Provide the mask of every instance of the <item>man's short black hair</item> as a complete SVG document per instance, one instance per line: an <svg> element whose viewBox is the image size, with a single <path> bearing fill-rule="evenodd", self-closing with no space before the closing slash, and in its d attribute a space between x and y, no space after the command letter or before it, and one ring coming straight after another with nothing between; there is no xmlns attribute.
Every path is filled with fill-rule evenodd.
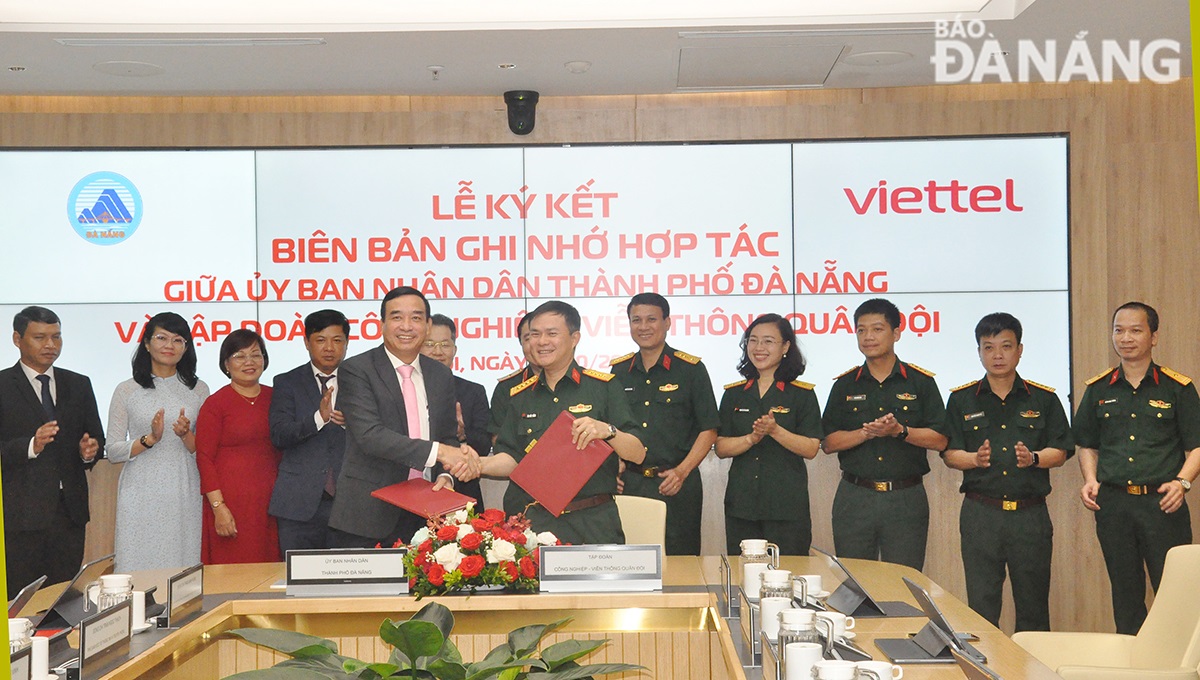
<svg viewBox="0 0 1200 680"><path fill-rule="evenodd" d="M1022 325L1016 317L1006 312L996 312L984 316L977 324L975 328L975 338L978 346L984 337L993 337L1007 330L1012 331L1015 335L1018 344L1022 343Z"/></svg>
<svg viewBox="0 0 1200 680"><path fill-rule="evenodd" d="M428 300L425 295L415 288L408 286L402 286L392 289L385 295L381 302L380 313L381 320L386 317L386 306L388 302L396 298L410 295L419 297L424 303L425 311L427 317L431 316L431 308Z"/></svg>
<svg viewBox="0 0 1200 680"><path fill-rule="evenodd" d="M23 337L29 323L33 322L45 324L61 324L59 317L52 311L46 308L38 306L30 306L23 309L14 316L13 323L13 329L18 335Z"/></svg>
<svg viewBox="0 0 1200 680"><path fill-rule="evenodd" d="M877 314L882 315L893 330L899 328L901 323L901 317L898 308L891 301L881 298L873 298L864 302L857 307L854 313L854 321L856 325L861 317L866 315Z"/></svg>
<svg viewBox="0 0 1200 680"><path fill-rule="evenodd" d="M577 309L573 306L565 302L557 300L551 300L540 305L527 315L531 324L536 317L547 314L558 314L563 316L569 332L574 333L579 332L581 325L581 318Z"/></svg>
<svg viewBox="0 0 1200 680"><path fill-rule="evenodd" d="M1111 323L1115 323L1115 317L1121 310L1132 309L1141 310L1146 314L1149 327L1151 333L1157 332L1159 327L1159 316L1156 310L1151 306L1145 303L1138 301L1131 301L1123 304L1114 311Z"/></svg>
<svg viewBox="0 0 1200 680"><path fill-rule="evenodd" d="M457 328L455 322L448 316L441 314L435 314L430 317L431 325L446 327L450 329L452 341L457 341Z"/></svg>
<svg viewBox="0 0 1200 680"><path fill-rule="evenodd" d="M350 332L350 325L348 319L342 312L331 309L324 309L311 313L304 319L305 337L309 338L315 334L320 332L331 326L340 326L348 339Z"/></svg>
<svg viewBox="0 0 1200 680"><path fill-rule="evenodd" d="M661 311L663 318L668 318L670 315L670 308L669 303L666 298L659 294L651 292L645 292L633 296L627 306L627 316L631 313L632 307L639 305L646 305L658 307Z"/></svg>

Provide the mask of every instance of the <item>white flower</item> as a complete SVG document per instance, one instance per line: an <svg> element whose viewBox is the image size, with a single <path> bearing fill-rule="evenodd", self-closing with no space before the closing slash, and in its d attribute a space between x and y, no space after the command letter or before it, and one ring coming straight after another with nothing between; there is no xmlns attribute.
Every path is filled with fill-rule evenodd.
<svg viewBox="0 0 1200 680"><path fill-rule="evenodd" d="M557 545L558 541L557 537L553 533L546 531L548 532L542 532L537 535L537 540L540 545L552 546Z"/></svg>
<svg viewBox="0 0 1200 680"><path fill-rule="evenodd" d="M448 571L452 571L456 569L461 561L465 556L458 548L457 544L449 543L436 550L433 554L435 561Z"/></svg>
<svg viewBox="0 0 1200 680"><path fill-rule="evenodd" d="M467 535L471 533L475 533L474 528L469 524L460 524L458 528L457 540L460 540Z"/></svg>
<svg viewBox="0 0 1200 680"><path fill-rule="evenodd" d="M532 550L537 547L538 543L536 534L529 529L524 529L524 535L525 539L524 546L527 550Z"/></svg>
<svg viewBox="0 0 1200 680"><path fill-rule="evenodd" d="M427 527L421 527L413 536L410 545L418 546L432 537Z"/></svg>
<svg viewBox="0 0 1200 680"><path fill-rule="evenodd" d="M513 543L503 540L497 539L493 541L491 548L487 552L487 561L494 564L504 561L513 561L516 557L516 547Z"/></svg>
<svg viewBox="0 0 1200 680"><path fill-rule="evenodd" d="M470 505L468 508L462 509L455 512L448 516L448 520L453 523L461 525L468 521L468 512Z"/></svg>

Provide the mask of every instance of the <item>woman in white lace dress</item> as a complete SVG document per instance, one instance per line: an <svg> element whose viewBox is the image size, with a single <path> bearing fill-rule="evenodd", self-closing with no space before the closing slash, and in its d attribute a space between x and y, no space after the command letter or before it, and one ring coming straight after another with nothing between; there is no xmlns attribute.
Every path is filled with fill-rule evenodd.
<svg viewBox="0 0 1200 680"><path fill-rule="evenodd" d="M200 562L201 526L201 502L198 470L195 458L194 420L210 389L196 377L196 353L187 322L180 315L165 311L148 320L132 362L132 378L117 385L111 400L107 428L106 456L111 463L122 465L118 489L115 544L117 572L166 568L185 568Z"/></svg>

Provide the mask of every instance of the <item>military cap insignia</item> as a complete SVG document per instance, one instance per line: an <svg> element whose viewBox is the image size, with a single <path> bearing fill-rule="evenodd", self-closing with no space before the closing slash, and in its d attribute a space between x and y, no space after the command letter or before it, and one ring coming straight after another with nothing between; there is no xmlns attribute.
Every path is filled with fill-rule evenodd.
<svg viewBox="0 0 1200 680"><path fill-rule="evenodd" d="M1172 404L1161 400L1151 400L1147 403L1152 407L1160 409L1168 409L1172 408Z"/></svg>
<svg viewBox="0 0 1200 680"><path fill-rule="evenodd" d="M1041 416L1040 412L1031 410L1027 410L1019 414L1023 418L1038 418Z"/></svg>
<svg viewBox="0 0 1200 680"><path fill-rule="evenodd" d="M803 389L811 390L815 389L815 384L804 382L799 380L795 380L790 383L794 386Z"/></svg>
<svg viewBox="0 0 1200 680"><path fill-rule="evenodd" d="M927 376L932 378L937 375L933 372L914 364L905 362L907 366L908 366Z"/></svg>
<svg viewBox="0 0 1200 680"><path fill-rule="evenodd" d="M978 385L980 382L979 380L975 380L970 382L956 387L951 389L950 392L955 392L971 387Z"/></svg>
<svg viewBox="0 0 1200 680"><path fill-rule="evenodd" d="M727 390L732 388L741 386L747 383L749 380L744 379L739 381L738 381L724 385L723 389Z"/></svg>
<svg viewBox="0 0 1200 680"><path fill-rule="evenodd" d="M1055 388L1032 381L1026 379L1024 382L1028 385L1030 385L1051 393L1055 393Z"/></svg>
<svg viewBox="0 0 1200 680"><path fill-rule="evenodd" d="M833 378L836 380L849 374L860 368L860 366L854 366Z"/></svg>
<svg viewBox="0 0 1200 680"><path fill-rule="evenodd" d="M614 374L600 371L588 368L583 370L584 374L596 379L606 382L610 381L615 377Z"/></svg>
<svg viewBox="0 0 1200 680"><path fill-rule="evenodd" d="M688 354L684 352L676 350L674 352L674 356L688 363L693 365L698 364L701 360L700 358L693 355Z"/></svg>
<svg viewBox="0 0 1200 680"><path fill-rule="evenodd" d="M515 396L521 392L537 383L538 379L537 374L510 389L510 397Z"/></svg>
<svg viewBox="0 0 1200 680"><path fill-rule="evenodd" d="M1098 381L1107 376L1111 373L1117 369L1114 368L1109 368L1104 371L1085 381L1085 384L1090 385Z"/></svg>
<svg viewBox="0 0 1200 680"><path fill-rule="evenodd" d="M658 389L661 392L671 392L676 391L680 388L678 384L664 384L666 385L659 386Z"/></svg>
<svg viewBox="0 0 1200 680"><path fill-rule="evenodd" d="M917 400L918 396L910 393L900 393L896 395L898 399L906 401L912 401Z"/></svg>
<svg viewBox="0 0 1200 680"><path fill-rule="evenodd" d="M625 355L615 358L610 361L610 365L615 365L623 362L630 359L635 356L636 352L632 352Z"/></svg>
<svg viewBox="0 0 1200 680"><path fill-rule="evenodd" d="M594 407L590 404L585 404L582 403L567 407L567 409L569 412L577 414L590 412Z"/></svg>
<svg viewBox="0 0 1200 680"><path fill-rule="evenodd" d="M1187 385L1192 382L1191 378L1166 367L1160 366L1160 370L1165 374L1173 379L1183 385Z"/></svg>
<svg viewBox="0 0 1200 680"><path fill-rule="evenodd" d="M769 413L775 414L773 413L785 414L790 413L791 409L786 407L780 406L774 406L769 409Z"/></svg>

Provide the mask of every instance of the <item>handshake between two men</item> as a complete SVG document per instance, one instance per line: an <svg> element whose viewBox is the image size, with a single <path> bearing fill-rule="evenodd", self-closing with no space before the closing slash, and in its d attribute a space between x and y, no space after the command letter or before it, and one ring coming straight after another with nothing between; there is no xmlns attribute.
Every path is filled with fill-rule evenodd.
<svg viewBox="0 0 1200 680"><path fill-rule="evenodd" d="M481 458L474 448L463 442L459 447L443 444L438 444L437 460L448 474L460 481L466 482L477 478L481 475L483 464ZM452 483L446 473L438 476L434 489L452 488Z"/></svg>

